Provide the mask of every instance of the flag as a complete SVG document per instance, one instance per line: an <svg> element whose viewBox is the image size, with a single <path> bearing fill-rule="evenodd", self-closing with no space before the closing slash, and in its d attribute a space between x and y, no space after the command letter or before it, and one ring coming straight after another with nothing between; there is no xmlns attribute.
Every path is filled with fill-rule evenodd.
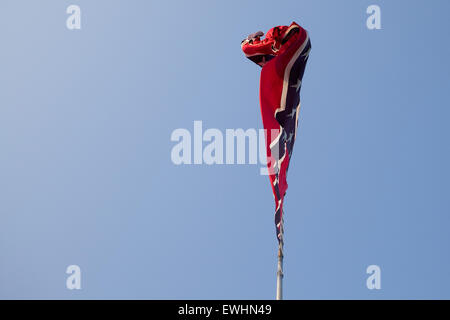
<svg viewBox="0 0 450 320"><path fill-rule="evenodd" d="M261 39L264 34L260 31L252 34L242 41L241 47L246 57L262 67L260 79L260 106L265 134L268 172L275 201L275 221L277 238L279 242L283 242L283 201L288 186L286 179L288 169L296 136L300 106L300 92L304 72L311 48L309 37L307 31L294 22L289 26L278 26L271 29L267 32L265 38Z"/></svg>

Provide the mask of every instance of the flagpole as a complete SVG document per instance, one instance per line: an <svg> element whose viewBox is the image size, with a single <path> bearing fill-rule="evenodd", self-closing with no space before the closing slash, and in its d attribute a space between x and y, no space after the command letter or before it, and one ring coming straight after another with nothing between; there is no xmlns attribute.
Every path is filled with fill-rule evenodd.
<svg viewBox="0 0 450 320"><path fill-rule="evenodd" d="M283 269L283 247L281 241L279 246L278 253L278 259L277 278L277 287L276 300L281 300L283 299L282 294L282 289Z"/></svg>
<svg viewBox="0 0 450 320"><path fill-rule="evenodd" d="M283 278L283 259L284 255L283 251L284 239L284 230L283 226L284 222L283 220L284 212L283 212L281 224L280 229L280 238L278 250L278 255L277 276L277 285L276 300L282 300L283 298L282 282Z"/></svg>

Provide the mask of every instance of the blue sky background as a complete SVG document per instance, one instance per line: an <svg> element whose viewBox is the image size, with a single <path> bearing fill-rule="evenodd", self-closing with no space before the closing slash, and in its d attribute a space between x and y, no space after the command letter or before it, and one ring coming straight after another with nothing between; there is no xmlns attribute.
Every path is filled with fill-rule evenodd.
<svg viewBox="0 0 450 320"><path fill-rule="evenodd" d="M296 21L310 31L312 50L303 82L300 127L288 177L289 187L286 198L285 299L335 299L450 298L450 271L449 122L450 46L448 42L450 2L446 1L219 1L43 1L2 0L0 6L0 298L40 298L82 299L103 298L147 299L271 299L275 298L276 242L273 222L274 202L267 176L259 176L259 165L175 166L171 161L171 132L178 127L193 130L193 120L203 120L203 128L261 128L258 94L259 68L243 57L239 42L249 33ZM66 27L66 9L72 3L82 7L82 30L69 31ZM82 269L82 290L66 290L66 268L73 263ZM371 3L381 6L382 30L366 29L366 9ZM382 290L366 289L366 267L374 263L381 267Z"/></svg>

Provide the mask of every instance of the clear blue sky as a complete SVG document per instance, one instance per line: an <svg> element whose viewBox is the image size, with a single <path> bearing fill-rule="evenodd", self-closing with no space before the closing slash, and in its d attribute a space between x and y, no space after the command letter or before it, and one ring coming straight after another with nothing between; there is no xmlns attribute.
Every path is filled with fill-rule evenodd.
<svg viewBox="0 0 450 320"><path fill-rule="evenodd" d="M204 128L261 128L258 95L259 68L243 57L239 42L249 33L296 21L310 31L312 50L303 82L300 127L289 172L286 202L285 295L286 299L347 298L369 299L414 298L450 298L450 275L449 120L450 46L448 41L450 2L446 1L229 1L36 1L2 0L0 10L0 298L22 298L251 299L273 299L275 294L276 242L273 221L273 198L267 176L259 176L259 165L175 166L170 160L172 130L179 128L193 129L193 120L202 120ZM65 286L67 265L78 264L82 271L82 289L69 291ZM66 28L66 9L72 3L82 7L82 29L71 31ZM366 29L366 7L375 3L381 7L382 30ZM366 289L366 268L373 263L381 267L382 290Z"/></svg>

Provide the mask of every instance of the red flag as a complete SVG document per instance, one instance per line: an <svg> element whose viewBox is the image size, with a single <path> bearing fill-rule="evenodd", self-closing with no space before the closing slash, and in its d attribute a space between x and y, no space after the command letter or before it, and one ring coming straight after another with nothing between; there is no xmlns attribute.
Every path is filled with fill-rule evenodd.
<svg viewBox="0 0 450 320"><path fill-rule="evenodd" d="M304 72L311 46L307 31L294 22L289 26L278 26L271 29L267 32L265 38L261 39L264 34L260 31L250 35L240 44L245 56L262 67L260 82L260 102L263 124L266 134L266 147L269 176L275 200L275 219L277 238L282 241L283 201L288 186L286 177L296 135L300 105L300 91Z"/></svg>

